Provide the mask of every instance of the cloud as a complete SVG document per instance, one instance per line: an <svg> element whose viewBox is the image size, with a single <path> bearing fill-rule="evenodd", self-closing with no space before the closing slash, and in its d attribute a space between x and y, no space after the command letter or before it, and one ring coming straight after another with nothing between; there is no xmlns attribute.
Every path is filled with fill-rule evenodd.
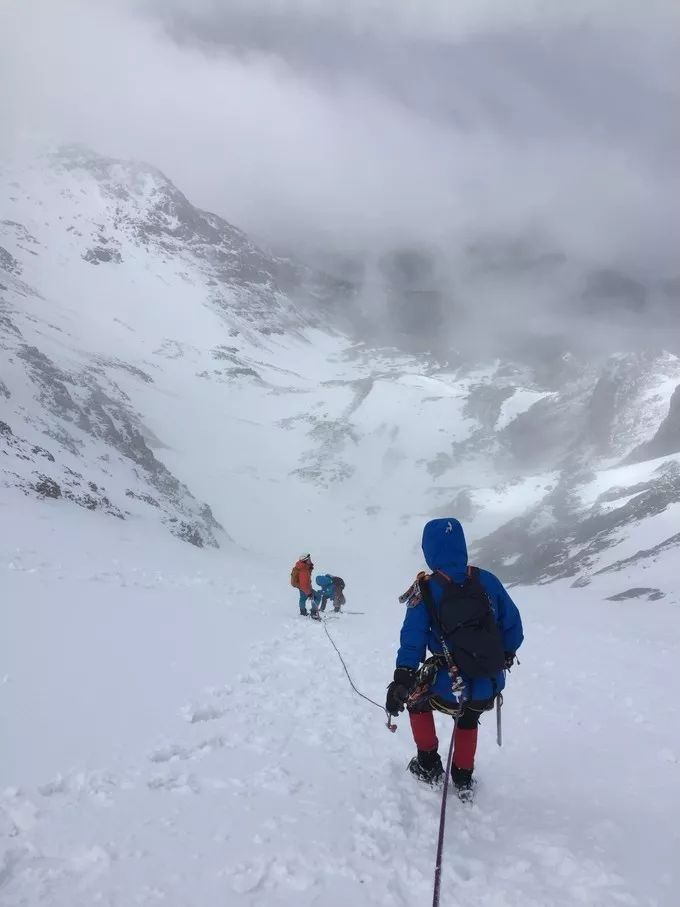
<svg viewBox="0 0 680 907"><path fill-rule="evenodd" d="M434 246L458 272L470 244L486 239L530 242L595 266L624 262L646 272L672 267L677 219L677 98L672 3L554 2L343 0L231 0L166 0L88 0L8 0L0 13L0 76L7 87L0 100L4 146L34 135L54 141L84 141L106 154L146 159L165 170L194 201L271 240L299 247L382 253L396 246Z"/></svg>
<svg viewBox="0 0 680 907"><path fill-rule="evenodd" d="M134 7L157 11L190 12L195 18L211 22L233 22L240 18L281 23L308 23L314 27L327 26L335 32L441 41L456 40L483 32L501 32L512 28L541 29L553 27L596 25L637 29L677 21L677 12L673 0L650 0L642 10L638 0L573 0L569 4L558 0L485 0L408 0L325 0L232 0L227 4L219 0L130 0Z"/></svg>

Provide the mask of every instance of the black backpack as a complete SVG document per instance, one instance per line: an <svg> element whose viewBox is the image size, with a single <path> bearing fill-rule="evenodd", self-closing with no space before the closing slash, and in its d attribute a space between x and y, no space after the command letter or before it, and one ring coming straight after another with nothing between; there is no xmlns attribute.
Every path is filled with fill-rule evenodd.
<svg viewBox="0 0 680 907"><path fill-rule="evenodd" d="M332 577L334 592L334 601L337 606L346 604L346 599L344 595L345 582L341 577Z"/></svg>
<svg viewBox="0 0 680 907"><path fill-rule="evenodd" d="M457 584L441 573L436 571L429 579L420 580L421 594L428 609L433 626L450 650L453 660L463 673L472 678L492 678L506 666L502 636L487 594L480 581L478 568L469 566L466 578L462 584ZM429 584L435 580L443 587L438 616Z"/></svg>

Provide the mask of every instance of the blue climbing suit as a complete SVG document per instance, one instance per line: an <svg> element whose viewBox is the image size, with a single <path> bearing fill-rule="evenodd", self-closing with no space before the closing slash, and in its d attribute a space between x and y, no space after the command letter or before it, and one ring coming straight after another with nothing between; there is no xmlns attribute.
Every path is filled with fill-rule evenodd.
<svg viewBox="0 0 680 907"><path fill-rule="evenodd" d="M334 588L333 577L330 575L324 574L322 575L316 575L315 580L316 584L320 587L322 595L332 600L334 596Z"/></svg>
<svg viewBox="0 0 680 907"><path fill-rule="evenodd" d="M422 549L428 567L432 570L442 570L453 582L461 583L465 581L468 562L467 548L463 530L458 520L445 518L429 521L423 529ZM417 669L424 660L428 649L433 654L442 654L442 647L436 629L432 627L427 605L422 601L408 608L402 626L396 666ZM504 648L507 652L515 652L524 640L521 618L517 607L500 581L493 573L479 569L479 579L486 592L502 633ZM502 690L505 684L505 672L499 671L495 678L472 678L462 675L466 685L466 697L470 700L487 700ZM445 668L440 668L431 687L431 693L446 699L451 699L451 681ZM436 581L430 584L435 608L439 608L444 588Z"/></svg>
<svg viewBox="0 0 680 907"><path fill-rule="evenodd" d="M327 601L332 601L335 610L339 610L341 605L345 604L345 598L343 590L344 586L343 581L337 577L325 574L315 576L315 583L320 587L321 603L321 611L325 610Z"/></svg>

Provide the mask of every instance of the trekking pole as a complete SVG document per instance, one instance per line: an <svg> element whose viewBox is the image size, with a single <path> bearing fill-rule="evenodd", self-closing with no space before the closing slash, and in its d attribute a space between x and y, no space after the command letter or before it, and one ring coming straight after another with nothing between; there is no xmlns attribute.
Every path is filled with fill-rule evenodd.
<svg viewBox="0 0 680 907"><path fill-rule="evenodd" d="M499 693L496 698L496 712L497 744L500 748L502 745L502 730L501 711L503 703L503 694ZM521 663L515 654L514 661L518 666ZM508 666L504 672L504 677L512 669Z"/></svg>
<svg viewBox="0 0 680 907"><path fill-rule="evenodd" d="M432 907L439 907L440 901L441 873L443 854L448 787L451 774L455 734L457 722L457 718L454 718L452 735L447 758L441 804L439 829L435 868Z"/></svg>

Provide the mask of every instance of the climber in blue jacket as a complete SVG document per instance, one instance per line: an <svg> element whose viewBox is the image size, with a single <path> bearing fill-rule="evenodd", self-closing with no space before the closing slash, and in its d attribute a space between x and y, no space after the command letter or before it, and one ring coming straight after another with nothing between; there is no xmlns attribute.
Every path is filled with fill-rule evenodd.
<svg viewBox="0 0 680 907"><path fill-rule="evenodd" d="M332 601L334 612L339 612L346 601L344 594L345 583L343 579L339 577L327 574L322 574L315 577L316 584L320 587L321 593L321 598L320 611L325 611L327 602Z"/></svg>
<svg viewBox="0 0 680 907"><path fill-rule="evenodd" d="M505 687L505 673L515 661L515 654L523 640L522 621L517 607L495 574L468 565L467 547L461 523L453 517L429 521L424 527L422 539L423 555L432 575L420 574L413 586L399 599L408 603L402 628L393 681L388 687L386 709L392 716L408 709L413 734L418 752L409 765L409 770L420 779L432 784L440 780L443 774L433 714L433 709L457 718L451 779L463 798L471 795L479 719L483 712L493 708L495 699Z"/></svg>

